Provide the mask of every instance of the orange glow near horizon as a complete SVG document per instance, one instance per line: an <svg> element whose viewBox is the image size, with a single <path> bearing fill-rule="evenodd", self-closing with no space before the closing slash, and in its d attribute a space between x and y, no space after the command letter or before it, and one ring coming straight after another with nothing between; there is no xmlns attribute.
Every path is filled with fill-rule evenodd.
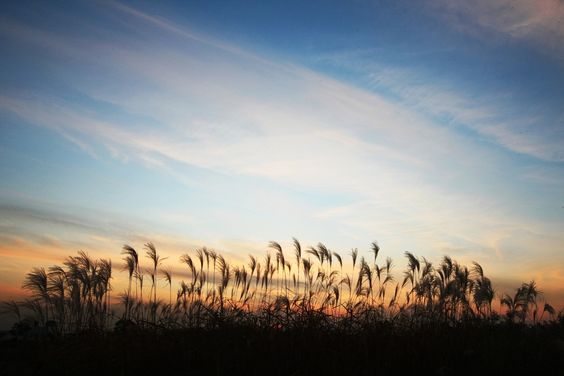
<svg viewBox="0 0 564 376"><path fill-rule="evenodd" d="M35 267L47 268L54 265L61 265L66 257L76 255L76 251L64 248L61 244L40 246L21 239L15 239L11 242L6 242L0 245L0 254L5 260L4 265L0 267L3 276L0 285L0 300L18 300L28 297L30 293L21 288L26 273ZM179 247L171 246L172 252L166 253L156 244L159 254L165 258L161 267L172 269L172 300L174 301L181 281L190 282L191 276L188 267L180 262L180 255L187 253L195 260L195 249L184 251ZM99 251L87 252L92 259L106 258L112 260L113 269L112 274L112 301L114 306L119 305L118 295L127 293L127 272L123 270L123 264L120 246L117 251L113 253ZM564 307L564 299L558 285L545 285L537 281L543 294L539 300L548 302L559 311ZM495 272L490 272L485 275L492 278L496 295L492 304L494 310L499 311L499 299L501 294L507 294L512 295L520 285L519 283L511 285L501 283L502 291L496 284ZM142 245L136 249L140 256L140 265L145 274L144 300L148 302L150 293L149 262L145 256L145 250ZM162 279L159 273L157 295L159 300L168 303L170 288ZM350 255L343 253L343 276L353 276ZM227 256L226 261L231 264L231 271L235 267L247 266L248 261L238 258L231 258ZM374 255L369 253L359 254L353 280L357 277L360 259L364 256L368 262ZM393 271L394 283L402 279L402 269L395 267ZM291 248L287 245L286 250L287 258L293 261L293 273L296 272L294 257ZM341 285L341 301L348 299L347 286ZM266 251L262 255L250 253L257 257L258 263L263 263L265 254L273 251L263 247ZM388 303L394 289L394 284L390 284L386 289ZM397 301L400 305L405 302L404 289L398 297ZM559 268L555 267L546 273L557 274L553 277L559 278ZM162 243L175 244L179 239L170 239ZM386 255L383 251L379 257L379 264ZM301 256L311 260L312 256L304 253ZM335 259L333 269L340 270ZM303 288L303 274L300 274L300 284ZM317 273L318 261L312 269ZM211 281L207 279L206 286L210 288ZM288 284L292 282L290 275L288 275ZM275 284L278 276L275 272L274 277ZM220 280L216 273L216 281Z"/></svg>

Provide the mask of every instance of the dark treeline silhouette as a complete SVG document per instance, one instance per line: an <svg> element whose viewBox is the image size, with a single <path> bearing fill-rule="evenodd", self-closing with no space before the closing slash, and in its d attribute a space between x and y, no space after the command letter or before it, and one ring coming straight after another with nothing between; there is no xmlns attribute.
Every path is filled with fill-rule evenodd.
<svg viewBox="0 0 564 376"><path fill-rule="evenodd" d="M285 251L279 243L271 242L263 260L250 254L246 265L231 265L219 252L203 247L179 258L189 278L181 280L163 265L163 259L152 242L144 245L144 254L127 244L122 247L122 270L128 277L126 290L112 298L112 261L96 260L84 252L68 257L61 266L34 269L26 275L23 286L31 295L24 300L3 302L3 313L13 315L16 321L11 333L13 340L22 342L27 352L43 340L66 344L77 342L75 358L65 360L70 368L82 356L80 351L83 335L87 333L89 346L113 347L118 351L120 344L129 348L146 345L162 355L164 348L174 352L173 345L185 346L181 357L195 369L221 367L212 372L245 371L230 365L236 354L251 363L250 356L262 356L255 360L255 367L274 357L269 350L280 352L279 357L294 359L300 367L279 367L274 373L310 374L313 366L348 372L368 366L367 351L379 352L378 359L390 367L405 356L402 364L409 369L452 372L459 361L487 362L494 367L512 369L514 356L526 357L534 367L551 366L551 356L557 356L564 342L563 329L564 315L545 302L541 303L541 292L534 281L524 283L511 295L498 295L480 265L475 262L468 268L445 255L437 265L406 251L407 266L399 280L394 277L392 259L379 260L380 247L372 242L369 255L361 256L356 248L345 257L320 243L316 247L303 248L298 240L294 239L292 249ZM325 364L317 364L309 345L351 364L334 365L335 359L327 359ZM108 368L114 362L120 373L132 373L135 368L107 354ZM164 299L157 294L159 280L164 281L169 290ZM497 296L504 312L497 312L492 306ZM501 353L497 361L491 351ZM213 355L216 351L225 351L222 356ZM142 266L142 259L148 259L147 266ZM186 343L187 336L197 342ZM174 284L179 287L173 295Z"/></svg>

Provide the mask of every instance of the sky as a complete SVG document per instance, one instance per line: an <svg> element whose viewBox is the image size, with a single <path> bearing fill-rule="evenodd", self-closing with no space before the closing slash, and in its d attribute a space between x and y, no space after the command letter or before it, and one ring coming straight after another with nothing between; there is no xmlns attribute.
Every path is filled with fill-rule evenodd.
<svg viewBox="0 0 564 376"><path fill-rule="evenodd" d="M277 3L261 1L121 2L116 1L4 2L0 6L0 266L0 300L20 296L23 277L33 266L49 266L82 249L94 257L110 257L119 265L121 246L126 243L139 248L151 240L170 265L181 271L177 256L204 245L214 248L236 262L250 254L263 255L271 239L287 247L295 236L306 246L320 242L345 255L354 247L367 254L371 241L379 242L383 255L392 257L399 273L405 264L403 254L406 250L436 262L447 254L462 262L479 261L499 293L512 292L523 282L535 279L551 304L564 307L564 2L557 0L493 0L461 1L433 0L425 1L286 1Z"/></svg>

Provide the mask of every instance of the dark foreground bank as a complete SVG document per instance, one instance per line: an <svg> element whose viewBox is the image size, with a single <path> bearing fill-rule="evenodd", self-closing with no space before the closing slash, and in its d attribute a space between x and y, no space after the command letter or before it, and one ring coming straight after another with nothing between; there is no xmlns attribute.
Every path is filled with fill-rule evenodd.
<svg viewBox="0 0 564 376"><path fill-rule="evenodd" d="M564 356L564 325L555 323L530 327L516 324L447 326L432 326L409 329L400 329L384 325L360 331L296 329L284 331L244 328L224 328L209 330L182 330L157 333L139 332L97 334L89 333L61 338L25 339L3 341L0 345L0 375L140 375L144 374L165 375L183 374L214 375L238 374L289 375L334 374L372 375L390 372L416 372L420 374L461 374L482 373L515 374L547 372L554 374L561 373Z"/></svg>

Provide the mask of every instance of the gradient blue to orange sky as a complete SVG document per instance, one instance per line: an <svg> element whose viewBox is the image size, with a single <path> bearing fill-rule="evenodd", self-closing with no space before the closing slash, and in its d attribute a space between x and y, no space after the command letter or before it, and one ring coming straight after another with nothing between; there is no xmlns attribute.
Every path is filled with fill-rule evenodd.
<svg viewBox="0 0 564 376"><path fill-rule="evenodd" d="M115 2L111 1L3 2L0 10L0 300L19 296L24 274L34 266L49 266L82 249L94 257L110 257L118 264L123 243L139 247L151 240L176 269L179 255L200 245L212 246L237 262L249 253L262 255L270 239L287 244L293 235L306 245L321 243L344 254L354 247L366 252L371 241L378 240L384 254L393 258L400 273L405 250L437 262L445 253L462 262L479 261L499 293L512 292L523 282L535 279L549 302L560 308L564 303L564 4L558 0L495 0L461 1L433 0L425 1L285 1L274 4L268 1Z"/></svg>

